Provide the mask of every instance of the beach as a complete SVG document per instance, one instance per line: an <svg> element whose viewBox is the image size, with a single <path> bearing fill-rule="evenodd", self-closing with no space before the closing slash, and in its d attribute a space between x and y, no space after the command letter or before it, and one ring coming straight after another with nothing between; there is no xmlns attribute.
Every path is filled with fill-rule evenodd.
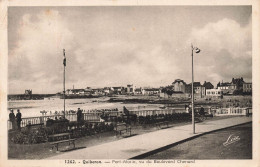
<svg viewBox="0 0 260 167"><path fill-rule="evenodd" d="M144 109L158 109L160 105L158 104L136 103L124 103L123 101L119 102L109 102L110 97L103 97L99 98L95 98L75 99L66 99L66 109L67 111L72 110L76 110L80 108L86 111L88 110L103 109L113 109L117 108L120 111L122 111L124 106L129 109L132 110L140 108ZM54 98L49 100L48 99L44 100L24 100L8 101L8 110L12 109L17 110L15 109L20 109L21 112L23 117L30 117L39 116L43 115L39 112L44 110L47 111L46 115L49 115L51 110L53 115L55 111L63 111L64 99Z"/></svg>

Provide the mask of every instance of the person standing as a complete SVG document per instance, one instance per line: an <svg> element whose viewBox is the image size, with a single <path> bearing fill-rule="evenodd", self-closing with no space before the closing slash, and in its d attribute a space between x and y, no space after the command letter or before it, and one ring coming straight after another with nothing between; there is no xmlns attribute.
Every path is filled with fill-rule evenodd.
<svg viewBox="0 0 260 167"><path fill-rule="evenodd" d="M22 129L21 128L22 114L21 115L19 108L17 111L16 118L18 130Z"/></svg>
<svg viewBox="0 0 260 167"><path fill-rule="evenodd" d="M204 116L205 115L205 111L203 107L201 105L200 111L200 115Z"/></svg>
<svg viewBox="0 0 260 167"><path fill-rule="evenodd" d="M82 109L81 111L79 107L78 109L77 114L77 122L81 122L82 118Z"/></svg>
<svg viewBox="0 0 260 167"><path fill-rule="evenodd" d="M15 114L13 113L13 109L11 109L11 113L9 115L9 121L10 121L12 125L12 128L14 131L15 127Z"/></svg>

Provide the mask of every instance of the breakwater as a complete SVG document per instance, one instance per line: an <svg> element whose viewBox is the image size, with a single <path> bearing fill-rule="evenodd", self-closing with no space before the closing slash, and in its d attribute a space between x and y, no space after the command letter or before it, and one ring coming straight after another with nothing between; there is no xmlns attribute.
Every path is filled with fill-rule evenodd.
<svg viewBox="0 0 260 167"><path fill-rule="evenodd" d="M12 95L8 95L8 100L41 100L48 97L55 96L55 94L10 94Z"/></svg>

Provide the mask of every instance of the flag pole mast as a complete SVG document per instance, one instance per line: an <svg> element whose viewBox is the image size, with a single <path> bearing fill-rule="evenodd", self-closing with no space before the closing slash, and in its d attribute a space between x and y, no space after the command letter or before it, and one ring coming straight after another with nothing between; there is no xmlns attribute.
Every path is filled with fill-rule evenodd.
<svg viewBox="0 0 260 167"><path fill-rule="evenodd" d="M66 60L65 53L65 49L63 49L64 58L63 63L64 67L63 80L63 88L64 88L63 92L64 104L64 119L65 117L65 72Z"/></svg>

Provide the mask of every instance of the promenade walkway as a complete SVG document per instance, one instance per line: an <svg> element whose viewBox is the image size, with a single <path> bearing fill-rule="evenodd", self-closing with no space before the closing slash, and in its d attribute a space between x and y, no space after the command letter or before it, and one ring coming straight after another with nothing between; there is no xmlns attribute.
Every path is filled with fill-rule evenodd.
<svg viewBox="0 0 260 167"><path fill-rule="evenodd" d="M251 122L253 117L240 116L242 117L236 117L218 120L199 123L196 124L196 134L192 134L192 124L188 125L168 128L140 135L138 135L107 143L95 146L73 151L62 154L48 158L49 159L128 159L139 156L172 144L177 143L202 134L221 129L241 124Z"/></svg>

